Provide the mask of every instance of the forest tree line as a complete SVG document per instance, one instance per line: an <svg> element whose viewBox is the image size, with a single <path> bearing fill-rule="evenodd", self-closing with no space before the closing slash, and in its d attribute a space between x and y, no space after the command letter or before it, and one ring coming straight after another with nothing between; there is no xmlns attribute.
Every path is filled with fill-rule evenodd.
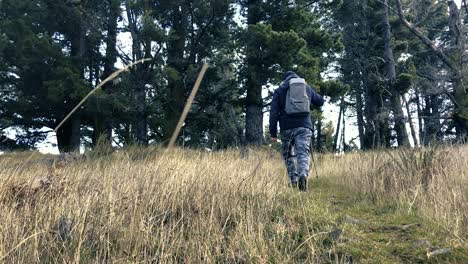
<svg viewBox="0 0 468 264"><path fill-rule="evenodd" d="M264 116L268 111L272 93L265 92L279 85L284 71L293 70L303 77L332 103L341 106L336 128L324 121L322 109L314 109L314 147L321 151L333 151L340 148L350 149L358 145L363 149L387 148L394 146L410 146L410 137L415 145L425 145L441 141L466 142L468 129L467 63L468 9L466 2L423 0L333 0L329 1L307 0L25 0L1 0L0 5L0 149L33 148L46 137L89 91L120 67L142 59L149 59L106 85L83 106L56 134L60 152L76 151L82 145L90 147L103 142L123 147L132 144L164 144L171 136L202 64L207 62L210 66L184 126L178 144L190 147L220 149L245 145L257 146L266 143ZM346 131L345 122L356 123L360 137L341 147ZM15 140L8 139L6 131L14 127L18 132Z"/></svg>

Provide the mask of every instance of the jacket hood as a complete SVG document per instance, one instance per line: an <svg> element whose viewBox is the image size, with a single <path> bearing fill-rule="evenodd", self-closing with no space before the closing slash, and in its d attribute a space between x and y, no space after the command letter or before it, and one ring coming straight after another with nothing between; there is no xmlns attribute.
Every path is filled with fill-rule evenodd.
<svg viewBox="0 0 468 264"><path fill-rule="evenodd" d="M288 83L291 79L295 78L299 78L299 74L298 76L295 72L291 71L288 71L283 74L284 79L284 83Z"/></svg>
<svg viewBox="0 0 468 264"><path fill-rule="evenodd" d="M286 82L293 78L299 78L299 77L295 72L291 71L288 71L284 73L283 78L285 82L286 80Z"/></svg>

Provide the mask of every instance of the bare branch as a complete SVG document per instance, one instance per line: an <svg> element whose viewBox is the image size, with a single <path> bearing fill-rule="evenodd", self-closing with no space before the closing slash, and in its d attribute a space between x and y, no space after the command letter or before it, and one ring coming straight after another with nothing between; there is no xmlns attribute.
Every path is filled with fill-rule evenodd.
<svg viewBox="0 0 468 264"><path fill-rule="evenodd" d="M120 46L121 45L116 45L117 49L119 50L118 55L119 57L124 63L126 65L130 64L132 62L132 58L125 52L123 50Z"/></svg>
<svg viewBox="0 0 468 264"><path fill-rule="evenodd" d="M377 0L378 2L385 6L393 13L397 15L398 15L398 12L393 8L386 3L380 0Z"/></svg>
<svg viewBox="0 0 468 264"><path fill-rule="evenodd" d="M423 32L413 24L410 22L405 18L401 2L400 0L396 0L398 15L401 22L414 34L429 48L452 70L456 70L456 67L446 54L438 47L426 36L425 36Z"/></svg>

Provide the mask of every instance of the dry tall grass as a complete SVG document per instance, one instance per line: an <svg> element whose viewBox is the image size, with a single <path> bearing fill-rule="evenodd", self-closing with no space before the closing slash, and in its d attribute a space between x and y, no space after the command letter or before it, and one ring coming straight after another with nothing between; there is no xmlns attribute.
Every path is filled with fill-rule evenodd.
<svg viewBox="0 0 468 264"><path fill-rule="evenodd" d="M50 157L39 157L19 166L28 154L0 155L0 262L17 263L46 262L154 262L215 263L316 262L320 251L312 238L316 235L299 217L292 219L284 215L285 208L295 207L301 210L321 210L321 208L301 208L302 194L287 189L284 166L278 154L266 151L253 152L246 161L235 151L208 153L175 150L164 157L159 149L143 150L134 149L87 161L76 161L70 164L55 163L51 169ZM451 150L413 152L369 153L340 156L325 155L318 157L319 175L337 179L355 190L381 201L393 199L399 202L405 210L415 210L437 221L461 239L466 239L467 227L467 148L456 148Z"/></svg>
<svg viewBox="0 0 468 264"><path fill-rule="evenodd" d="M133 150L119 153L110 158L101 158L94 161L79 162L51 171L47 164L34 161L18 170L18 155L0 157L0 257L0 261L26 263L35 261L48 262L89 262L120 261L201 262L244 262L251 261L264 262L272 256L283 261L289 261L297 244L288 244L286 239L275 233L267 234L266 228L279 204L275 201L285 192L282 164L279 159L270 159L269 153L260 153L248 160L242 160L235 152L203 153L192 151L174 151L161 158L162 152ZM273 252L281 247L283 251Z"/></svg>

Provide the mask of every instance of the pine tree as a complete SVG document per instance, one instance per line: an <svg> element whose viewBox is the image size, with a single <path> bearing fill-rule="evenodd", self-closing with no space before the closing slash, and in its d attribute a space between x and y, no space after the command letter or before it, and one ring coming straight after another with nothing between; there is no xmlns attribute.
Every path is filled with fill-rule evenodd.
<svg viewBox="0 0 468 264"><path fill-rule="evenodd" d="M282 73L288 70L295 70L302 76L314 84L316 89L320 90L321 81L320 72L325 66L320 64L321 57L324 53L333 54L334 50L339 49L339 42L334 41L330 32L320 26L318 19L311 11L313 6L320 9L320 4L303 1L297 1L292 4L288 1L278 0L267 4L262 1L251 0L240 1L247 15L247 30L243 33L245 46L245 65L241 76L245 78L246 94L246 125L245 132L247 142L252 145L259 145L263 143L263 111L265 104L262 94L263 88L269 83L279 83Z"/></svg>

